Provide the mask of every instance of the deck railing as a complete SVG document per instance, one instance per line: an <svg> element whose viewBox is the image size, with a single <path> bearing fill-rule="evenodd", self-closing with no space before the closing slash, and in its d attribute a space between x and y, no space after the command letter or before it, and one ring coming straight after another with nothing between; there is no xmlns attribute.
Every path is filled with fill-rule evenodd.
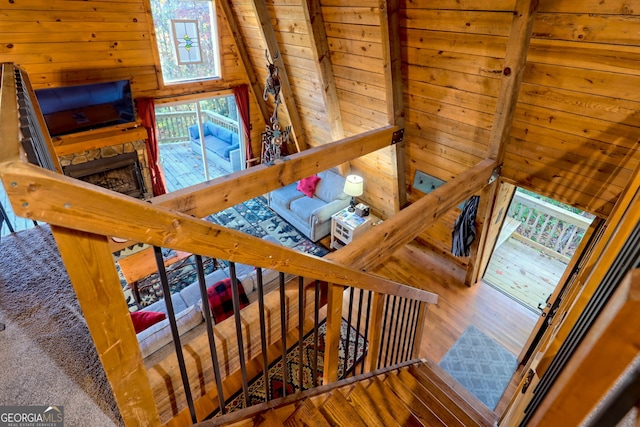
<svg viewBox="0 0 640 427"><path fill-rule="evenodd" d="M197 122L197 113L194 111L182 111L178 112L166 112L156 113L156 119L158 131L158 137L159 143L165 143L189 141L190 137L188 128ZM235 133L239 132L238 123L213 111L207 110L202 110L201 112L204 119L212 122Z"/></svg>
<svg viewBox="0 0 640 427"><path fill-rule="evenodd" d="M530 245L549 255L568 262L591 223L592 219L577 214L526 194L516 191L507 216L516 219L520 223L513 237Z"/></svg>

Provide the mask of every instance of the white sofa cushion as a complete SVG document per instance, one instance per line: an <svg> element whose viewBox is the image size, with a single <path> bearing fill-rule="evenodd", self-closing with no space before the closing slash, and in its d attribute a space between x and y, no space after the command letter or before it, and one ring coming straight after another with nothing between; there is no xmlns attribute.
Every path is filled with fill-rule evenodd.
<svg viewBox="0 0 640 427"><path fill-rule="evenodd" d="M139 343L142 356L146 357L153 353L172 341L172 336L169 321L170 320L166 319L155 324L136 335ZM176 321L180 335L184 334L195 327L203 321L202 313L197 306L193 305L176 314Z"/></svg>

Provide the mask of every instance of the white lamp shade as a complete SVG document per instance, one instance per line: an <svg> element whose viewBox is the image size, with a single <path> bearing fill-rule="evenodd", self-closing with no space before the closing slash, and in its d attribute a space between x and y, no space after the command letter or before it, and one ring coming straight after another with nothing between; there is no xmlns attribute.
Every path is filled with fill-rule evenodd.
<svg viewBox="0 0 640 427"><path fill-rule="evenodd" d="M347 175L343 191L346 194L353 197L359 196L363 194L363 178L357 175Z"/></svg>

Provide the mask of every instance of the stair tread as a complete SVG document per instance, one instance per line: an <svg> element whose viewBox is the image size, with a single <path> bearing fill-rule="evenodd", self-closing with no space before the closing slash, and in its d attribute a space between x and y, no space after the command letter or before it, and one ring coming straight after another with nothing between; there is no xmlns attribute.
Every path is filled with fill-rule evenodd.
<svg viewBox="0 0 640 427"><path fill-rule="evenodd" d="M459 408L449 408L439 400L423 385L410 373L408 367L398 370L397 375L400 381L428 407L435 413L437 417L441 420L449 427L465 427L465 423L462 422L459 417L459 412L463 411Z"/></svg>
<svg viewBox="0 0 640 427"><path fill-rule="evenodd" d="M402 402L379 378L374 377L372 382L367 389L368 393L374 401L376 405L379 405L389 412L400 425L405 426L423 426L423 424Z"/></svg>
<svg viewBox="0 0 640 427"><path fill-rule="evenodd" d="M423 361L410 367L410 373L414 376L426 387L429 383L433 388L432 392L440 392L437 398L443 402L448 408L451 405L458 406L474 420L476 425L492 427L498 418L496 414L488 408L478 399L467 390L452 377L433 362L424 359Z"/></svg>
<svg viewBox="0 0 640 427"><path fill-rule="evenodd" d="M400 426L393 416L385 408L380 405L376 405L364 386L359 383L356 383L355 387L347 397L347 399L356 409L367 425L372 426L389 427Z"/></svg>
<svg viewBox="0 0 640 427"><path fill-rule="evenodd" d="M267 411L254 418L255 425L262 427L274 427L281 426L282 424L281 420L273 409Z"/></svg>
<svg viewBox="0 0 640 427"><path fill-rule="evenodd" d="M331 425L336 426L344 426L365 427L367 426L355 409L340 392L335 392L334 390L329 398L319 409L320 411Z"/></svg>
<svg viewBox="0 0 640 427"><path fill-rule="evenodd" d="M309 399L304 399L298 406L295 411L283 424L285 426L292 427L302 425L312 427L330 427L329 423L318 409L313 404Z"/></svg>
<svg viewBox="0 0 640 427"><path fill-rule="evenodd" d="M410 388L405 385L396 375L390 374L384 379L384 384L390 388L395 394L414 415L425 425L436 427L447 427L445 423L422 401L412 392Z"/></svg>

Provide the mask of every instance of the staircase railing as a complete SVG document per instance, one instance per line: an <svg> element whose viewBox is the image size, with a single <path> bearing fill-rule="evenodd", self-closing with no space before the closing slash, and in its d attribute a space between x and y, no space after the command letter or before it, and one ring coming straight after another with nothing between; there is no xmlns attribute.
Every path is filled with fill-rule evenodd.
<svg viewBox="0 0 640 427"><path fill-rule="evenodd" d="M118 236L129 240L278 271L296 276L319 279L327 282L326 342L324 383L335 381L338 369L338 346L333 344L339 340L345 286L372 292L370 322L371 338L364 369L369 370L405 356L407 350L396 345L413 337L413 352L417 351L426 304L415 304L411 317L417 325L414 333L405 339L394 332L401 326L389 322L408 302L400 298L430 303L438 301L436 295L361 271L376 265L412 239L450 209L486 185L495 167L495 161L484 161L376 227L348 246L323 258L307 255L198 219L249 198L257 196L307 176L389 145L396 128L388 127L292 155L289 161L269 167L260 166L155 199L147 203L70 178L25 161L18 124L22 113L18 108L13 69L8 73L3 70L0 121L6 132L0 133L0 174L16 214L50 223L62 257L125 423L133 425L157 425L161 423L150 382L151 373L144 366L112 255L114 245L108 236ZM179 423L192 418L194 408L178 412L171 422ZM226 331L225 337L237 335L229 323L222 322L215 327L216 334ZM258 317L258 307L250 306L241 314L235 314L236 323L250 315ZM288 283L280 288L284 295L297 284ZM284 324L297 317L296 313L287 313ZM375 331L383 331L384 325L388 339Z"/></svg>

